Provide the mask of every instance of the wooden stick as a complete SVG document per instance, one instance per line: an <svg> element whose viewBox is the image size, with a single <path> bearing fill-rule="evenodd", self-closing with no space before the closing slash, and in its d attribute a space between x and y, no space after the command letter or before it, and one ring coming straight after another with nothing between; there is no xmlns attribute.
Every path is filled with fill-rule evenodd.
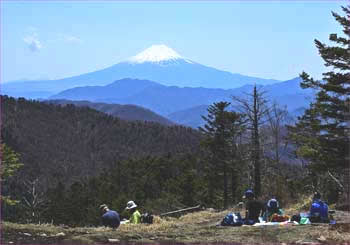
<svg viewBox="0 0 350 245"><path fill-rule="evenodd" d="M161 214L160 215L160 216L164 216L177 213L191 210L199 209L201 206L202 205L198 205L194 207L191 207L183 209L178 210L165 213Z"/></svg>

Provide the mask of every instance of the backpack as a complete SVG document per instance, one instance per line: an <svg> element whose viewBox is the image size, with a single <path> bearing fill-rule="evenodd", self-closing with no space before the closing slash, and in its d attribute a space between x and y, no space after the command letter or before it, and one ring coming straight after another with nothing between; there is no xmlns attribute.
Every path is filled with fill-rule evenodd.
<svg viewBox="0 0 350 245"><path fill-rule="evenodd" d="M222 226L239 226L243 225L243 221L241 217L240 213L228 213L224 218L221 223Z"/></svg>
<svg viewBox="0 0 350 245"><path fill-rule="evenodd" d="M300 214L295 214L297 215L293 215L291 219L292 222L295 221L298 223L300 223L301 218Z"/></svg>
<svg viewBox="0 0 350 245"><path fill-rule="evenodd" d="M152 215L148 213L145 213L141 215L141 223L152 224L153 222L153 215Z"/></svg>

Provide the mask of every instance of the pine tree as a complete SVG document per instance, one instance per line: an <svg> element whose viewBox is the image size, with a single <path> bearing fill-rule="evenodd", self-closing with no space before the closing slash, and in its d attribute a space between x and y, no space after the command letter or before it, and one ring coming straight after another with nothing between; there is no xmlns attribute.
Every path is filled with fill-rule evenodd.
<svg viewBox="0 0 350 245"><path fill-rule="evenodd" d="M211 153L211 163L209 168L210 174L209 193L212 193L215 183L219 182L216 176L223 175L223 196L224 208L227 208L228 204L228 174L234 167L232 164L232 160L234 148L234 138L242 128L243 122L243 115L233 112L227 111L227 109L231 104L227 102L218 102L208 107L208 117L202 117L206 122L203 128L199 128L201 132L206 136L202 143Z"/></svg>
<svg viewBox="0 0 350 245"><path fill-rule="evenodd" d="M329 39L336 46L329 46L315 39L315 43L326 67L330 67L329 71L325 72L322 80L316 80L312 78L305 72L300 75L303 80L301 84L302 88L313 88L317 90L315 101L310 106L299 120L295 127L290 127L290 134L292 138L296 143L298 147L297 154L304 159L308 161L307 164L310 170L319 174L325 173L338 183L340 189L344 189L344 177L345 169L349 168L349 133L350 79L350 6L341 8L347 15L343 17L333 12L331 13L342 26L345 37L340 37L336 34L330 34Z"/></svg>
<svg viewBox="0 0 350 245"><path fill-rule="evenodd" d="M5 144L1 144L1 165L0 163L1 168L0 170L1 182L3 182L7 181L10 177L14 175L17 170L24 165L20 162L19 158L19 154L12 150L10 147ZM3 201L7 204L9 205L13 205L17 203L18 201L13 200L8 196L3 195L3 193L1 193L1 201Z"/></svg>

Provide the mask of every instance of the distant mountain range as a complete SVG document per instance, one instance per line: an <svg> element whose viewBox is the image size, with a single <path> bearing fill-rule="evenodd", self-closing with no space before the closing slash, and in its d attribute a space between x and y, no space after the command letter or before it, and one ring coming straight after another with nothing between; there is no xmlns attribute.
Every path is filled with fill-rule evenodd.
<svg viewBox="0 0 350 245"><path fill-rule="evenodd" d="M154 45L149 48L125 61L104 69L80 75L62 79L54 80L28 80L9 82L2 84L1 89L1 93L16 97L37 98L45 98L64 90L80 86L103 86L124 78L144 79L158 82L162 85L184 87L193 87L216 88L228 89L237 88L247 84L257 84L264 85L276 83L281 81L270 79L264 79L255 77L245 76L240 74L223 71L203 65L182 57L170 48L164 45Z"/></svg>
<svg viewBox="0 0 350 245"><path fill-rule="evenodd" d="M159 115L155 113L148 109L139 106L133 105L108 104L104 103L95 103L87 101L83 101L61 100L46 100L44 103L65 105L72 104L76 106L83 107L85 106L105 113L112 116L117 117L124 120L131 121L143 121L154 122L169 126L176 124L166 118Z"/></svg>
<svg viewBox="0 0 350 245"><path fill-rule="evenodd" d="M231 96L244 96L245 93L251 93L253 89L253 85L246 85L242 87L234 89L189 88L189 87L182 88L175 86L165 86L155 82L146 80L132 79L129 78L116 81L106 86L92 86L80 87L69 89L50 97L50 99L85 100L96 102L123 104L132 104L144 107L170 119L171 121L193 127L201 126L201 116L205 111L207 106L215 102L222 101L231 101ZM313 97L313 91L309 89L301 89L299 85L301 80L300 78L296 78L287 81L265 86L260 85L259 89L266 91L266 95L269 100L278 102L282 106L287 106L289 112L300 111L300 109L308 106L310 101Z"/></svg>
<svg viewBox="0 0 350 245"><path fill-rule="evenodd" d="M167 116L170 120L178 123L184 125L196 128L200 126L203 126L205 122L202 118L202 116L207 116L208 112L207 109L209 105L201 105L193 107L183 110L172 113Z"/></svg>
<svg viewBox="0 0 350 245"><path fill-rule="evenodd" d="M208 114L207 107L208 109L209 105L199 105L201 106L197 106L183 110L172 113L167 116L170 120L179 124L188 126L193 128L197 128L201 126L204 126L205 122L202 117L203 116L207 116ZM299 107L299 108L292 110L288 110L289 113L291 117L296 121L297 117L303 115L304 111L305 111L306 107Z"/></svg>
<svg viewBox="0 0 350 245"><path fill-rule="evenodd" d="M206 109L210 104L220 101L231 101L231 96L241 96L252 91L254 84L266 91L269 101L275 100L281 105L287 105L290 113L294 115L301 115L315 94L311 89L304 90L300 88L300 78L296 78L286 81L282 81L252 77L232 73L205 66L183 57L170 48L164 45L154 45L149 48L125 61L104 69L72 77L55 80L42 80L34 81L24 80L5 83L1 85L1 94L16 97L24 97L28 99L86 101L73 103L88 104L88 106L128 120L145 120L156 121L168 125L172 122L193 127L197 127L203 124L202 115L206 114ZM131 105L139 106L144 108L132 107Z"/></svg>

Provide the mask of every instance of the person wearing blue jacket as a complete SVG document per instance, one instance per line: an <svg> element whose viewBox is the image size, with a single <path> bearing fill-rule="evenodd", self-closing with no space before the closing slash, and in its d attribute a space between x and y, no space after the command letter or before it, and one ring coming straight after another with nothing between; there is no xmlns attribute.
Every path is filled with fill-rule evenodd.
<svg viewBox="0 0 350 245"><path fill-rule="evenodd" d="M110 210L106 204L103 204L99 206L101 210L104 214L102 216L102 221L103 225L109 227L117 229L119 227L120 223L120 217L118 213L116 211Z"/></svg>
<svg viewBox="0 0 350 245"><path fill-rule="evenodd" d="M309 214L309 218L312 223L316 222L317 223L322 222L327 223L329 222L328 213L328 207L327 203L326 203L321 200L321 196L319 192L315 192Z"/></svg>

